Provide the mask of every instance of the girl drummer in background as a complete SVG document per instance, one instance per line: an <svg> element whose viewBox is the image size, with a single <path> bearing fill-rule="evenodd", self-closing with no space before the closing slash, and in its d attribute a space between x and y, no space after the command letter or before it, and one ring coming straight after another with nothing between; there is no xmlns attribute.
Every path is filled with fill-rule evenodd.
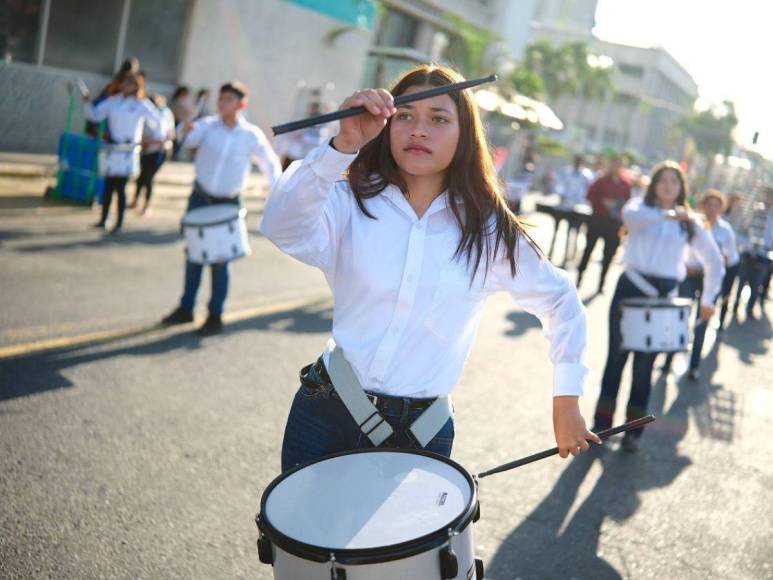
<svg viewBox="0 0 773 580"><path fill-rule="evenodd" d="M96 105L90 104L90 95L84 95L84 110L88 119L95 122L106 120L111 143L115 145L134 146L138 145L142 139L143 129L146 125L153 138L158 140L162 139L163 121L158 110L145 96L145 85L144 78L140 73L129 71L124 74L120 84L120 92L103 100ZM95 226L101 228L105 227L113 194L118 195L118 216L111 233L121 230L126 203L125 187L132 172L134 163L127 163L115 174L108 174L105 180L101 219ZM108 148L107 157L115 154ZM108 158L108 167L113 166Z"/></svg>
<svg viewBox="0 0 773 580"><path fill-rule="evenodd" d="M611 426L622 375L630 351L621 350L620 303L625 298L666 296L675 294L678 284L686 277L685 255L689 244L703 268L703 286L705 290L701 299L700 316L702 321L708 320L714 312L714 299L720 289L723 273L722 258L712 237L686 207L688 191L686 177L678 164L668 161L656 167L644 197L632 199L623 207L622 217L628 232L624 260L624 271L621 275L610 307L608 356L602 380L601 391L595 414L594 432ZM651 390L652 370L656 353L634 353L632 385L626 412L627 420L633 420L645 416ZM637 451L641 430L628 432L623 440L623 450L630 452Z"/></svg>
<svg viewBox="0 0 773 580"><path fill-rule="evenodd" d="M726 205L726 198L719 190L709 189L701 196L699 207L703 212L705 219L703 226L710 232L720 251L725 267L725 272L720 293L723 303L722 312L726 311L731 289L739 268L739 256L736 244L736 238L732 227L721 216ZM679 284L679 296L697 301L700 306L703 293L703 269L692 247L689 247L686 263L687 277ZM708 320L700 320L700 308L697 312L698 317L694 327L693 340L687 376L692 381L698 380L698 370L702 355L702 350L708 325ZM664 370L670 369L673 353L667 356Z"/></svg>
<svg viewBox="0 0 773 580"><path fill-rule="evenodd" d="M723 279L720 295L721 301L721 312L718 333L723 330L725 315L728 309L731 291L740 267L740 258L735 230L729 222L722 217L727 210L727 199L723 193L714 189L710 189L703 194L701 205L705 218L705 226L711 233L722 255L725 266L725 275ZM700 353L698 349L696 362L700 360ZM697 336L694 345L694 354L697 342ZM703 330L705 334L705 325Z"/></svg>
<svg viewBox="0 0 773 580"><path fill-rule="evenodd" d="M282 470L327 454L372 446L344 405L327 372L331 357L341 349L359 384L395 432L383 447L419 447L407 428L438 397L446 396L456 385L472 345L486 296L498 291L508 291L521 306L541 319L551 345L550 355L555 367L553 393L554 431L562 458L601 441L587 430L578 406L585 375L586 317L572 282L540 254L506 203L497 179L476 106L468 90L456 91L395 108L393 97L464 80L446 67L420 66L404 75L391 92L379 88L358 91L344 101L342 108L365 106L367 113L341 120L340 133L288 169L267 199L261 230L283 251L323 271L334 294L333 336L320 360L303 370L301 386L294 399L285 431L282 453ZM451 416L424 448L449 457L455 432Z"/></svg>

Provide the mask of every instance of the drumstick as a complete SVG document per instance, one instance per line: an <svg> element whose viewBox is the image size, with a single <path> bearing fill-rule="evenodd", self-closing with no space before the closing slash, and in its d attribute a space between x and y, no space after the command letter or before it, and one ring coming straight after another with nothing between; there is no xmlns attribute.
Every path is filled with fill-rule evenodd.
<svg viewBox="0 0 773 580"><path fill-rule="evenodd" d="M560 453L558 447L553 448L532 455L491 469L478 474L477 478L482 478L491 475L516 468ZM617 434L639 428L655 420L654 415L649 415L642 418L626 423L622 425L601 431L597 434L599 438L604 439Z"/></svg>
<svg viewBox="0 0 773 580"><path fill-rule="evenodd" d="M272 127L273 132L275 136L280 134L294 131L315 125L322 124L368 112L364 106L359 106L321 115ZM396 106L448 93L452 91L465 89L497 80L497 75L493 74L487 77L435 87L427 90L395 97L394 104Z"/></svg>

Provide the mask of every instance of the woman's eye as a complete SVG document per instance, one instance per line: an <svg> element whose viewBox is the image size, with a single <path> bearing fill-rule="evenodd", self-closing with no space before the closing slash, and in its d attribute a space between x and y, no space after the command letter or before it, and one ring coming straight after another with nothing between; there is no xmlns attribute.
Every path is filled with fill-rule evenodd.
<svg viewBox="0 0 773 580"><path fill-rule="evenodd" d="M399 120L409 120L410 118L410 114L406 113L399 113L398 112L397 117Z"/></svg>
<svg viewBox="0 0 773 580"><path fill-rule="evenodd" d="M443 117L437 116L439 117L434 117L433 120L437 123L442 124L447 123L450 121L449 120Z"/></svg>

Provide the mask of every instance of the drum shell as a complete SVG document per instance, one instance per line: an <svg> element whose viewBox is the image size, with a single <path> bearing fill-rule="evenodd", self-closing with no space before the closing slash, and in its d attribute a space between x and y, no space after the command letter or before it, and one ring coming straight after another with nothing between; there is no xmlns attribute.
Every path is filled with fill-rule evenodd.
<svg viewBox="0 0 773 580"><path fill-rule="evenodd" d="M125 177L132 178L139 174L139 158L140 146L132 144L110 144L103 147L101 152L99 161L100 167L100 173L108 177Z"/></svg>
<svg viewBox="0 0 773 580"><path fill-rule="evenodd" d="M336 564L336 568L346 570L346 580L351 580L442 579L440 564L442 546L403 559L371 564L352 565L348 564ZM331 562L316 562L298 557L272 545L274 560L274 579L279 580L331 580ZM454 580L466 580L476 578L472 524L470 523L462 532L452 538L450 544L458 562L458 573Z"/></svg>
<svg viewBox="0 0 773 580"><path fill-rule="evenodd" d="M250 254L250 250L246 225L244 216L246 212L235 206L233 217L208 224L190 224L183 221L182 228L187 245L186 252L188 261L200 264L210 264L226 262L243 257Z"/></svg>
<svg viewBox="0 0 773 580"><path fill-rule="evenodd" d="M683 352L687 350L690 330L690 303L682 300L673 300L670 304L662 299L657 299L648 304L646 299L621 300L621 314L620 325L622 350L647 353L670 352Z"/></svg>
<svg viewBox="0 0 773 580"><path fill-rule="evenodd" d="M272 563L276 580L305 579L330 580L332 566L345 572L345 580L443 579L441 562L449 562L448 547L453 551L457 573L449 578L464 580L476 578L476 561L474 556L473 523L478 519L477 482L462 467L447 458L423 451L378 448L346 452L328 456L291 470L274 480L264 492L261 502L261 513L255 518L260 530L259 551L262 563ZM353 549L324 548L317 544L306 544L283 533L267 519L269 497L274 497L272 491L295 472L328 460L347 456L381 452L420 455L429 457L453 465L460 475L470 493L463 509L454 517L431 533L400 542ZM351 511L341 514L345 522L351 515Z"/></svg>

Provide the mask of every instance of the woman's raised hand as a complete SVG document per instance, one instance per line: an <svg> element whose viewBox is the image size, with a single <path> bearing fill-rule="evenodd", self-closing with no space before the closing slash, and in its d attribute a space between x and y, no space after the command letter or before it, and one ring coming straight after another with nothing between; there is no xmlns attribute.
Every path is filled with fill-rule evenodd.
<svg viewBox="0 0 773 580"><path fill-rule="evenodd" d="M345 100L339 108L341 110L364 106L368 112L340 120L340 130L333 143L335 148L339 151L347 153L355 153L380 133L387 123L387 119L396 112L392 95L386 89L365 89L357 91Z"/></svg>

